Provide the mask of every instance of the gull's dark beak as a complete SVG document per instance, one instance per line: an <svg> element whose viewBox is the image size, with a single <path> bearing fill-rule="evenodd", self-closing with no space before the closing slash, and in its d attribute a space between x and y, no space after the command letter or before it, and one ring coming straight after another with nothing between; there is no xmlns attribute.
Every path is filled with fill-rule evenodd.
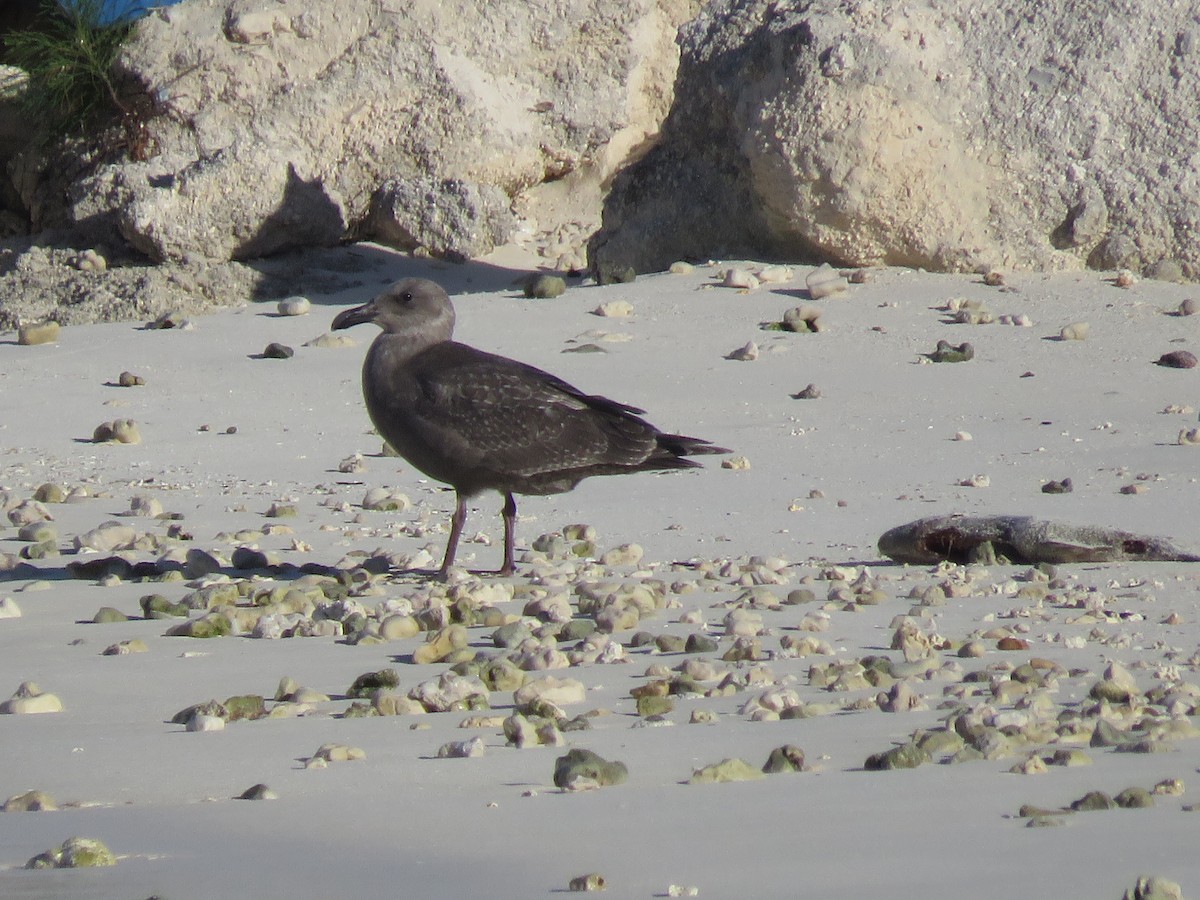
<svg viewBox="0 0 1200 900"><path fill-rule="evenodd" d="M373 300L366 304L346 310L337 315L331 325L332 330L339 330L349 328L353 326L374 321L377 314L377 309Z"/></svg>

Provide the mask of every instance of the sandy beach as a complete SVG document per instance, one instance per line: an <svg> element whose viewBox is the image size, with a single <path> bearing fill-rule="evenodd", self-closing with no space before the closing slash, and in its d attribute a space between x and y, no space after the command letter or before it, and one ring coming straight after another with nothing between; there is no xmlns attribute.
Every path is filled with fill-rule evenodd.
<svg viewBox="0 0 1200 900"><path fill-rule="evenodd" d="M362 245L340 251L359 284L331 295L310 290L307 315L281 316L274 302L243 302L166 330L125 323L64 327L56 342L27 347L0 333L0 489L6 499L0 579L0 700L28 681L61 700L61 712L0 716L0 801L37 789L60 809L0 814L0 896L27 898L542 897L566 891L574 877L600 873L611 896L922 898L935 894L1117 899L1142 876L1163 876L1194 892L1200 879L1190 807L1197 800L1200 565L1178 562L902 566L879 555L881 533L932 514L1018 515L1139 532L1200 549L1200 447L1179 443L1180 432L1196 428L1200 371L1154 364L1167 352L1197 349L1200 317L1174 314L1194 287L1147 280L1119 288L1110 273L1008 273L998 287L972 276L877 268L833 297L808 299L805 268L750 291L719 286L727 269L762 270L762 262L722 261L603 288L574 279L556 300L525 299L518 282L531 262L509 250L457 267ZM456 301L458 340L544 368L586 391L644 408L655 425L732 448L697 471L591 479L569 494L519 499L516 577L458 576L447 589L395 566L440 562L454 494L382 451L363 408L359 371L373 326L335 333L352 345L320 346L335 314L410 275L437 279ZM503 726L516 705L512 686L451 711L347 716L356 677L395 669L394 699L498 653L497 623L526 622L525 685L550 677L579 682L555 730L560 746L512 746ZM145 619L141 598L157 593L173 604L232 584L235 633L206 639L166 634L212 611ZM473 501L458 563L473 569L499 566L502 538L498 496ZM350 594L302 615L313 635L276 638L255 610L296 626L275 603L293 586L313 593L339 569ZM555 759L581 748L628 767L625 782L582 791L555 786ZM27 861L76 835L102 840L118 859L107 869L26 870ZM737 757L756 771L783 746L803 750L803 770L724 784L692 783L695 771ZM43 484L61 485L69 502L49 502L45 557L21 559L20 521ZM254 720L171 722L186 707L246 695L265 698ZM454 604L474 611L454 657L415 663L412 654L452 622ZM869 772L867 757L937 734L916 768ZM68 566L114 556L157 566L153 575L74 577ZM1152 806L1075 812L1069 806L1094 790L1115 797L1129 787L1147 791ZM643 604L610 632L582 638L606 596ZM762 328L806 304L820 309L820 331L806 334ZM135 531L134 548L89 548L88 533L111 521ZM433 625L412 636L355 641L347 632L376 633L389 615ZM93 443L97 425L133 419L140 443ZM930 361L940 340L975 350L965 363ZM362 758L309 764L326 743L362 750ZM362 508L376 487L405 495L395 511ZM482 756L439 758L439 749L479 737ZM594 553L561 533L575 523L594 528ZM306 702L275 699L282 678L313 692ZM263 551L268 566L235 567L238 547ZM214 572L185 571L189 549L215 560ZM987 312L990 324L954 323L957 308ZM260 782L277 800L233 799ZM272 341L294 349L289 359L262 358ZM103 606L125 613L126 621L93 622ZM1060 339L1072 323L1087 323L1086 340ZM688 636L711 638L713 649L682 650ZM1041 485L1067 477L1074 490L1052 495ZM631 691L667 700L654 715ZM626 300L629 316L595 314ZM757 359L728 359L754 341ZM103 652L138 639L141 652ZM119 387L122 371L146 383Z"/></svg>

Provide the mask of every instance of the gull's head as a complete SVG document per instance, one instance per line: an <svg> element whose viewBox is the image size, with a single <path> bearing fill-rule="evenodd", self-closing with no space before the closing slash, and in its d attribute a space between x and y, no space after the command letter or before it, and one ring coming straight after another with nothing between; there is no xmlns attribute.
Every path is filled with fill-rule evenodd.
<svg viewBox="0 0 1200 900"><path fill-rule="evenodd" d="M442 287L430 280L413 278L399 281L364 305L343 311L333 319L332 330L338 330L369 322L375 323L386 333L420 336L425 342L432 343L449 340L453 332L455 316L451 301Z"/></svg>

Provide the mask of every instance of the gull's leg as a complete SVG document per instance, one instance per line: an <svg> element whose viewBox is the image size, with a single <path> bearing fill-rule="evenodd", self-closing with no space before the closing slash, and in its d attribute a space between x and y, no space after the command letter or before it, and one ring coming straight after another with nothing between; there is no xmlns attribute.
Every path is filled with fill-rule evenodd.
<svg viewBox="0 0 1200 900"><path fill-rule="evenodd" d="M467 516L465 498L456 491L456 508L451 517L451 528L443 562L436 576L441 580L446 580L450 568L453 564L462 530Z"/></svg>
<svg viewBox="0 0 1200 900"><path fill-rule="evenodd" d="M512 492L506 492L502 513L504 524L504 559L502 567L498 570L497 575L511 575L515 572L514 555L514 550L516 515L516 505Z"/></svg>

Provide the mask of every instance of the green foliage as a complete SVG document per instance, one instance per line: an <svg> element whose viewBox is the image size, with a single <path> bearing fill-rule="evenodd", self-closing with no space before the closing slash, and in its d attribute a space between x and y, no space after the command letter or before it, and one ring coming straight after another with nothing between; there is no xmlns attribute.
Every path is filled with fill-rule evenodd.
<svg viewBox="0 0 1200 900"><path fill-rule="evenodd" d="M65 8L53 0L44 0L38 21L29 29L10 33L6 39L8 61L29 73L29 87L24 98L25 113L54 137L80 133L123 109L112 79L113 66L121 46L132 30L131 22L105 22L102 0L70 0Z"/></svg>

